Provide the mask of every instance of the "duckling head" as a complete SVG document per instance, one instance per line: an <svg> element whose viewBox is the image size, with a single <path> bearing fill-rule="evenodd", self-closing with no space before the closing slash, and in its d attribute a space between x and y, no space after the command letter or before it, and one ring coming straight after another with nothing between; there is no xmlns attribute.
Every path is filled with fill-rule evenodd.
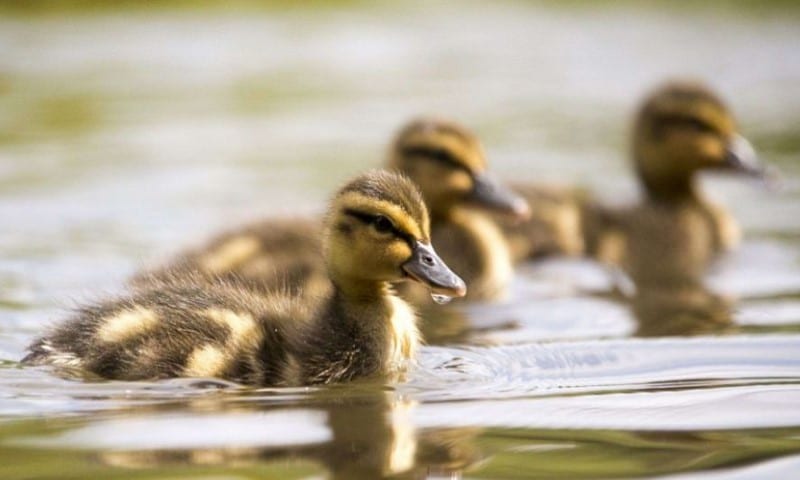
<svg viewBox="0 0 800 480"><path fill-rule="evenodd" d="M437 218L446 218L456 206L467 204L524 219L529 215L529 207L526 201L487 173L487 163L483 149L476 136L463 127L449 121L427 118L414 120L401 129L392 144L388 163L389 167L404 173L419 186L425 201L433 216Z"/></svg>
<svg viewBox="0 0 800 480"><path fill-rule="evenodd" d="M333 281L341 288L361 289L368 290L373 286L408 279L417 281L425 285L434 293L460 298L466 294L466 284L439 257L431 245L430 238L429 215L418 188L404 176L393 172L376 170L361 175L348 183L336 193L326 217L324 245L328 267Z"/></svg>
<svg viewBox="0 0 800 480"><path fill-rule="evenodd" d="M679 195L691 187L691 180L695 172L702 170L728 170L761 177L765 173L750 143L738 133L733 115L719 97L702 84L682 81L669 83L657 89L645 99L636 117L633 132L633 157L638 175L648 193L657 196Z"/></svg>

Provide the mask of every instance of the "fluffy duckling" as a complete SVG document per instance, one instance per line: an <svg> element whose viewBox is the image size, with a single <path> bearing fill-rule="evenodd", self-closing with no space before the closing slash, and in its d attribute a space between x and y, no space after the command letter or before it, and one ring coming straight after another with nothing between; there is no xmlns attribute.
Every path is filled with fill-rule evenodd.
<svg viewBox="0 0 800 480"><path fill-rule="evenodd" d="M430 211L432 240L445 261L464 279L469 288L468 298L472 300L491 300L502 296L512 276L512 263L510 251L501 231L488 213L496 212L518 220L528 217L530 210L526 201L488 174L486 156L476 136L464 127L450 121L435 119L419 119L411 122L399 131L390 149L388 166L404 173L418 185ZM420 295L413 293L410 297L416 300Z"/></svg>
<svg viewBox="0 0 800 480"><path fill-rule="evenodd" d="M635 119L633 131L632 160L645 197L639 204L618 211L590 205L586 210L585 237L589 252L602 260L622 266L630 275L638 289L680 287L689 283L700 283L708 265L718 254L735 247L739 239L739 227L729 212L707 201L696 185L697 173L704 170L730 171L755 176L764 176L764 170L758 163L755 153L749 142L737 133L735 120L726 105L708 88L697 83L675 82L660 87L645 99Z"/></svg>
<svg viewBox="0 0 800 480"><path fill-rule="evenodd" d="M270 386L321 384L377 375L397 376L414 353L419 342L414 311L391 291L390 284L410 277L440 294L462 296L467 292L463 281L440 260L430 244L428 212L416 187L400 175L378 171L361 175L342 188L333 199L324 224L322 245L333 289L312 311L302 299L282 292L260 293L223 280L213 284L179 275L171 281L157 279L150 289L140 289L129 295L85 307L73 317L30 346L30 354L22 361L29 364L53 364L79 368L105 378L131 380L185 376L194 377L215 377L253 385Z"/></svg>

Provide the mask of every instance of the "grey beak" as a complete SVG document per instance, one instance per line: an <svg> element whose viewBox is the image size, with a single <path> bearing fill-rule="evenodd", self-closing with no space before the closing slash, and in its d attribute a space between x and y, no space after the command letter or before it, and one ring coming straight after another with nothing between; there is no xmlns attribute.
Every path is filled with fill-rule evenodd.
<svg viewBox="0 0 800 480"><path fill-rule="evenodd" d="M453 272L449 268L439 257L431 245L416 241L412 257L402 265L402 269L412 278L427 286L432 292L453 297L463 297L466 293L467 289L463 280Z"/></svg>
<svg viewBox="0 0 800 480"><path fill-rule="evenodd" d="M730 141L727 148L725 163L726 167L745 174L758 177L763 177L766 173L766 169L761 163L751 143L743 136L735 134Z"/></svg>
<svg viewBox="0 0 800 480"><path fill-rule="evenodd" d="M528 218L530 214L530 208L526 200L492 177L486 174L481 173L474 176L474 187L468 199L475 204L494 211L502 213L509 214L518 219L523 220Z"/></svg>

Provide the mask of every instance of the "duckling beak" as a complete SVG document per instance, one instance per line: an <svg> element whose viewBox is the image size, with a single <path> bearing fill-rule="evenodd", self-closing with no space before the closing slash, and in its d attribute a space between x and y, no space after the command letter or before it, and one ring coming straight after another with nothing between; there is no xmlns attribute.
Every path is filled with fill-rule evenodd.
<svg viewBox="0 0 800 480"><path fill-rule="evenodd" d="M510 215L519 220L524 220L530 217L530 208L526 200L517 194L494 178L484 173L479 173L474 176L474 187L467 199L475 204L491 210Z"/></svg>
<svg viewBox="0 0 800 480"><path fill-rule="evenodd" d="M766 168L761 164L757 155L751 143L743 136L735 134L728 143L725 160L725 166L738 172L748 175L763 178L766 174Z"/></svg>
<svg viewBox="0 0 800 480"><path fill-rule="evenodd" d="M463 297L467 290L464 281L453 272L449 268L436 253L432 246L418 241L415 246L414 251L410 259L404 263L401 267L408 276L430 288L431 292L453 297Z"/></svg>

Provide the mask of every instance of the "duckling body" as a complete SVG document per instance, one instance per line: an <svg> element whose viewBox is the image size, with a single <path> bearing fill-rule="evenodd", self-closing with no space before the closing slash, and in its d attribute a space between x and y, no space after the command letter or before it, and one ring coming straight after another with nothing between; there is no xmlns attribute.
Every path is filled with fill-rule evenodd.
<svg viewBox="0 0 800 480"><path fill-rule="evenodd" d="M303 298L283 291L261 292L221 279L211 284L206 278L178 271L171 277L165 274L152 278L150 287L141 286L130 295L84 307L73 317L31 345L25 364L52 364L79 368L105 378L131 380L177 377L216 377L253 385L274 386L330 383L377 375L394 376L401 373L407 360L413 357L419 341L413 309L393 293L389 283L410 277L448 295L464 295L464 283L447 268L430 246L428 216L417 189L406 179L387 172L371 172L349 183L336 196L328 216L323 242L332 286L330 294L311 308Z"/></svg>
<svg viewBox="0 0 800 480"><path fill-rule="evenodd" d="M632 207L602 212L602 225L586 232L591 253L601 261L619 266L629 273L640 288L651 285L664 288L671 284L701 281L709 264L719 255L734 248L738 243L740 237L738 226L732 216L720 208L699 197L690 196L678 202L661 202L645 201Z"/></svg>

